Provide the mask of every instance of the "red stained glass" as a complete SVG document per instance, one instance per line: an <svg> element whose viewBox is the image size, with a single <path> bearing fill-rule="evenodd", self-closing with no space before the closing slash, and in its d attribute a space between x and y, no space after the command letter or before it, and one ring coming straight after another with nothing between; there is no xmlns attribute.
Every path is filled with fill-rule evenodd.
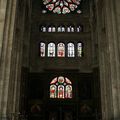
<svg viewBox="0 0 120 120"><path fill-rule="evenodd" d="M72 83L68 78L61 76L54 78L50 83L50 98L61 98L59 99L63 98L61 99L68 98L66 99L70 98L68 99L72 98Z"/></svg>

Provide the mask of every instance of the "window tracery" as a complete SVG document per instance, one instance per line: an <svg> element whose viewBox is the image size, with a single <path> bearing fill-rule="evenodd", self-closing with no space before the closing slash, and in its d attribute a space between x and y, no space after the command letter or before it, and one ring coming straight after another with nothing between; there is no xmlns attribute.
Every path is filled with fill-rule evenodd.
<svg viewBox="0 0 120 120"><path fill-rule="evenodd" d="M43 0L43 3L49 11L52 11L54 13L61 14L65 14L75 11L76 8L77 10L77 13L79 14L82 12L78 9L77 9L78 7L78 5L80 5L81 0Z"/></svg>
<svg viewBox="0 0 120 120"><path fill-rule="evenodd" d="M72 83L68 78L61 76L55 78L51 81L50 86L50 98L61 98L59 99L70 98L68 99L72 98Z"/></svg>

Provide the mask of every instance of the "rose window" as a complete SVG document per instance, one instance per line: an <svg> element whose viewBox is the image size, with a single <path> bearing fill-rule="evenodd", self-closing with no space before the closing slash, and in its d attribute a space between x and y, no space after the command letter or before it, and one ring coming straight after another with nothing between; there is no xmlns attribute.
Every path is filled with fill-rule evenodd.
<svg viewBox="0 0 120 120"><path fill-rule="evenodd" d="M71 13L69 12L73 11L78 8L79 3L80 5L81 0L43 0L43 3L49 11L52 11L53 13L62 14ZM78 10L77 13L80 13L80 10Z"/></svg>

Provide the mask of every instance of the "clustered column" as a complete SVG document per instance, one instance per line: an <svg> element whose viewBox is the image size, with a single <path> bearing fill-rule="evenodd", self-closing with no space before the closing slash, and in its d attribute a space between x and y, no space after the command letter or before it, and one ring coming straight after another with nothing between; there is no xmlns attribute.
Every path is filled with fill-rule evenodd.
<svg viewBox="0 0 120 120"><path fill-rule="evenodd" d="M16 120L15 116L18 114L19 110L18 105L19 98L20 86L20 79L21 59L22 53L21 47L22 49L22 42L21 44L20 39L16 38L16 35L19 31L16 26L17 26L16 22L16 15L18 0L0 0L0 13L2 13L0 17L0 120L6 120L11 119L11 120L15 119ZM22 32L20 35L22 36ZM23 29L22 31L24 31ZM17 111L17 114L16 113Z"/></svg>
<svg viewBox="0 0 120 120"><path fill-rule="evenodd" d="M118 0L112 1L114 0L104 0L103 4L104 6L104 11L102 11L104 15L105 28L100 31L100 30L98 31L99 43L99 57L100 75L101 89L102 107L102 112L103 120L119 120L120 118L120 92L119 94L120 88L120 53L119 55L120 49L120 44L119 46L120 40L119 34L120 23L116 22L119 20L120 22L120 18L117 9L119 9L120 10L119 6L116 5L116 3L118 4L120 3ZM101 8L103 7L102 5ZM103 32L105 33L102 33Z"/></svg>

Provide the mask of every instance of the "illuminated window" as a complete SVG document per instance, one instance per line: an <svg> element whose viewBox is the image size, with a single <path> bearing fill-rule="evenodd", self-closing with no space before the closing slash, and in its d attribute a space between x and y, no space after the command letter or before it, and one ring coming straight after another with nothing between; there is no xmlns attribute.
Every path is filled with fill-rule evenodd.
<svg viewBox="0 0 120 120"><path fill-rule="evenodd" d="M47 31L46 26L41 26L41 32L46 32Z"/></svg>
<svg viewBox="0 0 120 120"><path fill-rule="evenodd" d="M48 32L56 32L56 27L54 26L49 26L48 28Z"/></svg>
<svg viewBox="0 0 120 120"><path fill-rule="evenodd" d="M70 26L68 27L67 28L67 32L71 32L71 30Z"/></svg>
<svg viewBox="0 0 120 120"><path fill-rule="evenodd" d="M82 43L78 43L77 45L78 57L82 57L83 50L83 46Z"/></svg>
<svg viewBox="0 0 120 120"><path fill-rule="evenodd" d="M56 27L54 26L52 26L52 32L56 32Z"/></svg>
<svg viewBox="0 0 120 120"><path fill-rule="evenodd" d="M66 27L62 26L61 27L62 32L65 32L65 28Z"/></svg>
<svg viewBox="0 0 120 120"><path fill-rule="evenodd" d="M58 26L58 32L65 32L65 27L63 26Z"/></svg>
<svg viewBox="0 0 120 120"><path fill-rule="evenodd" d="M74 44L72 43L68 43L68 47L67 45L68 51L68 57L75 57L75 51Z"/></svg>
<svg viewBox="0 0 120 120"><path fill-rule="evenodd" d="M48 46L48 57L55 57L55 44L53 43L49 43Z"/></svg>
<svg viewBox="0 0 120 120"><path fill-rule="evenodd" d="M70 26L67 27L67 32L75 32L75 27L70 25Z"/></svg>
<svg viewBox="0 0 120 120"><path fill-rule="evenodd" d="M83 28L79 25L74 26L76 25L70 25L66 26L64 25L54 26L56 25L52 25L44 26L46 25L41 25L40 28L40 32L79 32L83 31Z"/></svg>
<svg viewBox="0 0 120 120"><path fill-rule="evenodd" d="M50 25L48 28L48 32L52 32L52 27Z"/></svg>
<svg viewBox="0 0 120 120"><path fill-rule="evenodd" d="M63 98L61 99L68 98L72 98L72 85L71 81L67 78L62 76L60 76L55 78L51 81L50 86L50 98L61 98L59 99Z"/></svg>
<svg viewBox="0 0 120 120"><path fill-rule="evenodd" d="M45 43L41 42L40 45L40 55L41 57L45 57Z"/></svg>
<svg viewBox="0 0 120 120"><path fill-rule="evenodd" d="M74 32L74 27L72 26L70 26L71 30L71 32Z"/></svg>
<svg viewBox="0 0 120 120"><path fill-rule="evenodd" d="M79 5L81 0L43 0L43 3L49 11L52 11L53 13L62 14L66 14L71 12L72 11L73 11L78 8L78 4ZM78 11L80 10L76 10ZM76 12L78 13L80 12Z"/></svg>
<svg viewBox="0 0 120 120"><path fill-rule="evenodd" d="M82 31L82 27L81 26L77 26L77 32L81 32Z"/></svg>
<svg viewBox="0 0 120 120"><path fill-rule="evenodd" d="M79 42L80 43L75 44L71 42L67 44L62 43L62 42L57 44L56 46L55 43L52 42L48 44L47 49L46 48L46 43L42 42L40 42L39 46L40 54L39 52L40 56L41 57L45 57L47 55L49 57L55 57L57 54L57 57L66 57L64 56L71 57L75 57L76 54L76 57L83 57L83 43Z"/></svg>
<svg viewBox="0 0 120 120"><path fill-rule="evenodd" d="M59 43L57 47L57 56L60 57L65 57L65 47L64 43Z"/></svg>
<svg viewBox="0 0 120 120"><path fill-rule="evenodd" d="M58 28L58 32L62 32L62 29L60 25Z"/></svg>

